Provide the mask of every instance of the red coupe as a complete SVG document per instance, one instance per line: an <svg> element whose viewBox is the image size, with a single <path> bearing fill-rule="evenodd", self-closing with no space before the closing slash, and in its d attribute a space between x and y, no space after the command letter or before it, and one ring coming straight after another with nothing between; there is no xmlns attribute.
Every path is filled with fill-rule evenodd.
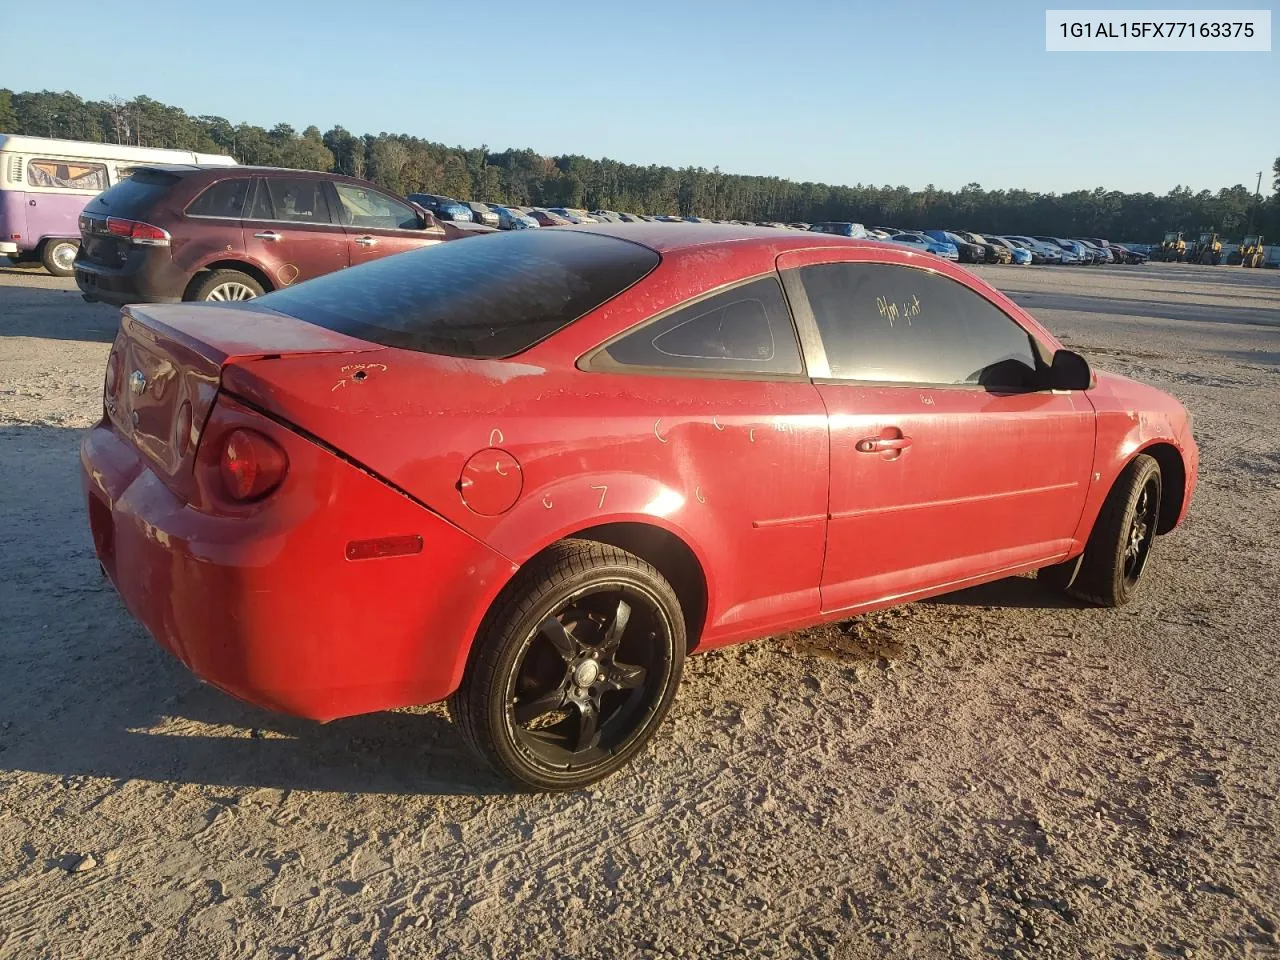
<svg viewBox="0 0 1280 960"><path fill-rule="evenodd" d="M1168 395L1118 376L1094 372L1018 306L971 274L933 256L874 242L726 225L606 224L485 236L386 258L239 304L126 307L106 370L103 418L82 443L83 480L97 556L131 612L197 675L247 702L319 720L446 699L466 739L503 774L538 789L575 788L611 773L635 756L662 721L677 690L685 654L839 618L1027 571L1098 605L1124 604L1139 585L1155 535L1169 532L1187 513L1199 462L1186 410Z"/></svg>

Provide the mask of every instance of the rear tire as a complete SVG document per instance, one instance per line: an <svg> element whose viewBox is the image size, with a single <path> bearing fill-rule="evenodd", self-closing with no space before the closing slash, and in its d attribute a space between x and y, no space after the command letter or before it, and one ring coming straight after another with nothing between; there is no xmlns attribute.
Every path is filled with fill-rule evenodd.
<svg viewBox="0 0 1280 960"><path fill-rule="evenodd" d="M206 277L192 288L188 299L194 301L235 302L253 299L264 294L264 288L255 278L241 271L226 269L212 271Z"/></svg>
<svg viewBox="0 0 1280 960"><path fill-rule="evenodd" d="M589 541L568 540L554 546L543 559L521 571L487 617L477 637L461 687L449 701L449 711L470 747L499 773L522 787L545 791L574 790L604 778L628 763L643 749L668 713L681 678L686 641L684 621L675 591L652 565L616 547Z"/></svg>
<svg viewBox="0 0 1280 960"><path fill-rule="evenodd" d="M1071 594L1082 600L1106 607L1120 606L1130 601L1138 590L1158 528L1162 486L1161 468L1154 458L1141 453L1127 465L1108 494L1090 535L1077 576L1068 589Z"/></svg>
<svg viewBox="0 0 1280 960"><path fill-rule="evenodd" d="M74 261L79 249L79 241L67 239L52 239L44 242L41 247L41 261L47 271L51 274L58 277L69 277L74 275Z"/></svg>

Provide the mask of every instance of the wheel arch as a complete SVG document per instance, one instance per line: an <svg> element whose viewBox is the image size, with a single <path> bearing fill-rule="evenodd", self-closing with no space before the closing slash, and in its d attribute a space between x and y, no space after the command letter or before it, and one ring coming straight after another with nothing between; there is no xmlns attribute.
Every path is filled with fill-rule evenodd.
<svg viewBox="0 0 1280 960"><path fill-rule="evenodd" d="M1165 534L1173 529L1181 515L1186 493L1186 467L1182 454L1174 444L1163 441L1157 441L1142 448L1134 455L1145 454L1157 460L1161 473L1161 500L1159 518L1156 530L1157 534Z"/></svg>
<svg viewBox="0 0 1280 960"><path fill-rule="evenodd" d="M196 286L203 281L204 276L215 271L224 269L240 271L254 278L263 288L264 292L272 292L277 286L270 278L266 272L256 265L244 260L234 259L222 259L212 261L203 265L193 274L183 292L183 301L187 300Z"/></svg>
<svg viewBox="0 0 1280 960"><path fill-rule="evenodd" d="M678 597L685 620L687 649L697 648L705 623L708 605L708 587L705 572L696 554L681 537L667 529L650 523L630 521L604 523L584 528L565 538L587 540L608 544L631 553L655 567L671 585Z"/></svg>
<svg viewBox="0 0 1280 960"><path fill-rule="evenodd" d="M456 690L473 661L478 647L477 640L495 611L499 609L518 580L520 572L538 562L566 541L583 540L608 544L631 553L655 567L670 583L680 603L686 630L686 653L697 648L705 625L709 601L709 585L702 561L682 536L660 525L642 520L619 519L581 527L555 537L518 564L513 564L503 582L495 590L467 633L453 672L450 687Z"/></svg>

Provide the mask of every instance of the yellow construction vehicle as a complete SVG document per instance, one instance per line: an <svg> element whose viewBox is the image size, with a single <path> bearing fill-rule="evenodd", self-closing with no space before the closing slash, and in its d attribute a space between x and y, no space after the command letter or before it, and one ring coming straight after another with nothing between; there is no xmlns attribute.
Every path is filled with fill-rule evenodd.
<svg viewBox="0 0 1280 960"><path fill-rule="evenodd" d="M1214 232L1203 232L1193 246L1188 258L1189 262L1210 265L1220 265L1222 258L1222 243L1218 235Z"/></svg>
<svg viewBox="0 0 1280 960"><path fill-rule="evenodd" d="M1251 235L1245 237L1238 250L1236 256L1241 266L1259 268L1263 266L1265 256L1264 245L1265 241L1262 235Z"/></svg>
<svg viewBox="0 0 1280 960"><path fill-rule="evenodd" d="M1184 262L1186 255L1186 243L1182 231L1171 231L1166 233L1158 252L1156 258L1165 262Z"/></svg>

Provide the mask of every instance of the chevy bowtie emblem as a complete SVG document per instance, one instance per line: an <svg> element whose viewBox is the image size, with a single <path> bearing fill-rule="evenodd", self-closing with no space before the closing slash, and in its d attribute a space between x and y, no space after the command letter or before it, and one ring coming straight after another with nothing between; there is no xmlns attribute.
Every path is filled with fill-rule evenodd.
<svg viewBox="0 0 1280 960"><path fill-rule="evenodd" d="M148 382L142 371L134 370L129 378L129 385L130 389L134 395L142 395L146 389Z"/></svg>

